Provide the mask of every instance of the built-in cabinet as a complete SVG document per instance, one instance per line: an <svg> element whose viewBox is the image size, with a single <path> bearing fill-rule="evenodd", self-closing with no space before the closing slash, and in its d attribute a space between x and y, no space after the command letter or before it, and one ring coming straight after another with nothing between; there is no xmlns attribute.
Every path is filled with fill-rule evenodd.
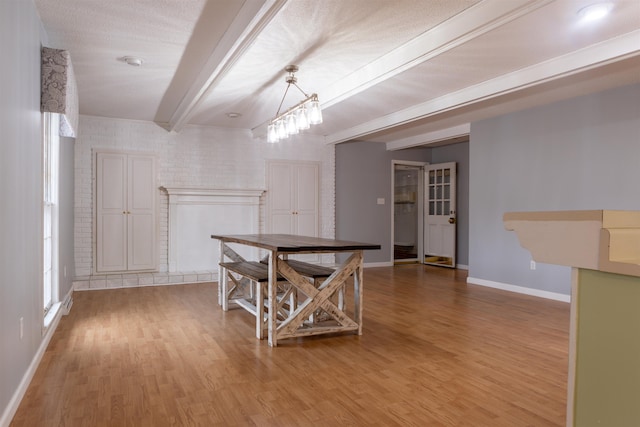
<svg viewBox="0 0 640 427"><path fill-rule="evenodd" d="M134 271L141 270L153 270L157 268L156 240L157 231L156 218L155 160L153 156L133 153L115 152L97 152L96 158L96 272Z"/></svg>
<svg viewBox="0 0 640 427"><path fill-rule="evenodd" d="M302 235L318 237L319 224L319 163L309 162L269 161L267 165L267 180L268 184L267 197L267 229L269 233Z"/></svg>

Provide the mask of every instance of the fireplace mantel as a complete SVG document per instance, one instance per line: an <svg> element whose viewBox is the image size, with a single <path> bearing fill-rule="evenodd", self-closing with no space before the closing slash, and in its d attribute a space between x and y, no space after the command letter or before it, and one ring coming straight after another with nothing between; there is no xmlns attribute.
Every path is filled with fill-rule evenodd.
<svg viewBox="0 0 640 427"><path fill-rule="evenodd" d="M165 191L169 196L169 203L179 203L191 200L222 200L226 198L240 202L242 198L247 202L255 203L259 204L259 199L266 190L260 189L220 189L198 188L174 187L160 187L160 189Z"/></svg>
<svg viewBox="0 0 640 427"><path fill-rule="evenodd" d="M159 187L169 195L168 229L169 241L168 250L169 272L206 270L217 271L218 247L210 238L210 234L253 234L259 232L259 214L260 198L266 190L260 189L230 189L175 187Z"/></svg>

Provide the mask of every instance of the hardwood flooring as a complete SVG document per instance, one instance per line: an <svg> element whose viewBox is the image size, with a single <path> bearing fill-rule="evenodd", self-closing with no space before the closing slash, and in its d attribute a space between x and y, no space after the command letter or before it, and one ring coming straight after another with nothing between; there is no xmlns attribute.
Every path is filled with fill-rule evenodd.
<svg viewBox="0 0 640 427"><path fill-rule="evenodd" d="M254 318L243 310L222 311L217 304L217 285L209 283L187 285L75 292L72 312L61 320L11 426L339 426L563 426L565 422L569 318L568 304L466 284L466 272L418 265L404 265L391 268L371 268L364 270L364 335L321 336L281 341L276 349L254 337Z"/></svg>

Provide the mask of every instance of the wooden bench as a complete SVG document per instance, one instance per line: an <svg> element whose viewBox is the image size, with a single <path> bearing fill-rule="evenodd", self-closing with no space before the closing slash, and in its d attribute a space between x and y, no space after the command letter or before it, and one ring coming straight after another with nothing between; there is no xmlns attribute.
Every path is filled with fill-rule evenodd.
<svg viewBox="0 0 640 427"><path fill-rule="evenodd" d="M228 262L220 263L222 277L220 278L222 289L222 307L224 311L228 311L228 303L232 302L253 314L256 318L256 336L261 340L264 336L264 325L266 321L263 302L264 298L264 283L268 283L268 267L260 262L244 261L238 262ZM237 278L228 272L236 273L241 278ZM229 286L229 279L234 285Z"/></svg>
<svg viewBox="0 0 640 427"><path fill-rule="evenodd" d="M335 272L335 269L328 267L301 261L292 259L287 259L287 263L299 274L308 278L313 279L313 283L316 289L320 286L321 282ZM343 286L338 292L334 302L341 310L345 308L345 290ZM310 320L314 322L323 320L325 317L322 312L317 312L312 315ZM268 265L268 259L262 259L261 262ZM294 288L292 298L297 299Z"/></svg>
<svg viewBox="0 0 640 427"><path fill-rule="evenodd" d="M264 332L267 326L267 316L265 315L266 295L268 279L268 261L264 260L260 262L249 261L223 262L219 264L221 268L222 306L224 311L228 311L228 303L232 302L256 316L256 336L260 339L264 338ZM321 280L330 276L335 270L331 268L295 260L285 261L300 275L313 280L314 286L318 287ZM284 319L297 306L297 296L295 287L288 284L280 275L278 280L283 282L281 290L278 295L277 311L280 318ZM340 305L344 307L344 293L341 289L338 299ZM228 272L234 273L239 276L238 278ZM230 288L229 280L234 284Z"/></svg>
<svg viewBox="0 0 640 427"><path fill-rule="evenodd" d="M335 270L335 269L328 267L309 263L297 260L287 259L286 261L296 272L305 277L316 279L323 279L329 277ZM264 259L259 262L268 266L268 259Z"/></svg>

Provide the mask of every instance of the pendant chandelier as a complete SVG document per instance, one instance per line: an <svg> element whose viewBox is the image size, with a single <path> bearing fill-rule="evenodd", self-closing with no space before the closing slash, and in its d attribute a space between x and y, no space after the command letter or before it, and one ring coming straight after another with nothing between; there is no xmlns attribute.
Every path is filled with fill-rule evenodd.
<svg viewBox="0 0 640 427"><path fill-rule="evenodd" d="M310 128L310 126L322 123L322 114L317 94L307 95L297 84L297 79L294 74L298 71L297 65L288 65L284 70L289 73L285 78L287 85L286 89L274 118L269 122L267 134L267 138L268 142L273 143ZM291 85L295 86L306 98L283 113L280 113L283 102Z"/></svg>

